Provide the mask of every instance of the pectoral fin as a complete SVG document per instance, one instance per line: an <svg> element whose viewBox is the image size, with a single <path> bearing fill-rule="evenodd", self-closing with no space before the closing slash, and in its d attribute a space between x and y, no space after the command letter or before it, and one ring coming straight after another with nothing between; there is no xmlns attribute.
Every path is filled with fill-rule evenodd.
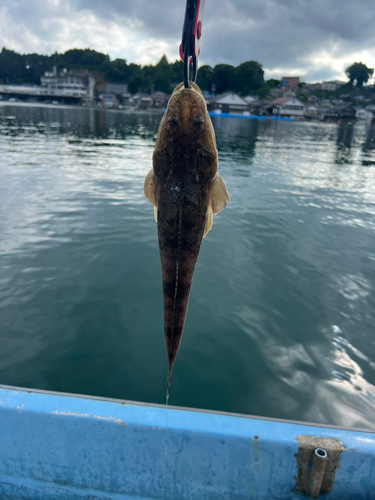
<svg viewBox="0 0 375 500"><path fill-rule="evenodd" d="M157 205L155 191L155 181L154 172L152 168L149 173L147 175L145 179L144 186L144 193L149 202L155 206L156 207Z"/></svg>
<svg viewBox="0 0 375 500"><path fill-rule="evenodd" d="M210 230L212 226L213 220L213 215L216 214L225 208L226 204L229 200L229 198L225 184L221 176L217 172L211 184L211 186L209 203L206 217L206 221L203 238L205 237Z"/></svg>
<svg viewBox="0 0 375 500"><path fill-rule="evenodd" d="M209 202L211 206L213 214L216 214L225 208L226 204L229 200L229 196L224 182L222 178L217 172L213 180L210 192L210 200Z"/></svg>

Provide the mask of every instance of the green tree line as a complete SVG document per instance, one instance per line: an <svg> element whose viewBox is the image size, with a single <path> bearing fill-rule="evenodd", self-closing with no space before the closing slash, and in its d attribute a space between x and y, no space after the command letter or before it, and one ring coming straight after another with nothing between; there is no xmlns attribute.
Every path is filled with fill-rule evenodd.
<svg viewBox="0 0 375 500"><path fill-rule="evenodd" d="M177 60L170 64L164 55L157 64L141 66L134 63L129 63L124 59L119 58L112 60L108 55L89 49L72 49L62 53L55 53L49 56L36 54L20 54L14 51L3 48L0 54L0 82L18 84L40 84L40 78L47 71L51 71L54 65L59 71L65 68L69 70L87 70L102 76L102 80L114 83L127 83L130 94L141 90L145 92L160 90L169 93L174 86L183 80L183 63ZM244 95L260 91L265 88L264 73L261 64L255 61L248 61L236 67L225 64L219 64L212 68L208 66L203 66L199 69L197 83L203 90L219 92L234 91Z"/></svg>
<svg viewBox="0 0 375 500"><path fill-rule="evenodd" d="M183 64L180 60L170 63L164 55L157 64L143 66L133 63L129 63L124 59L118 58L113 60L106 54L89 49L72 49L62 53L55 53L49 56L36 54L20 54L14 51L3 48L0 54L0 83L29 84L40 84L40 78L47 71L51 71L54 65L58 71L65 69L75 71L88 70L96 76L99 82L127 83L129 92L133 94L138 91L148 92L160 90L169 93L175 85L183 81ZM233 90L243 96L251 94L257 94L264 96L271 88L280 87L281 81L272 79L265 82L262 66L258 61L247 61L236 67L228 64L219 64L214 67L206 65L199 68L197 82L201 89L218 94ZM349 80L348 85L360 87L368 81L374 70L361 63L354 63L345 70Z"/></svg>

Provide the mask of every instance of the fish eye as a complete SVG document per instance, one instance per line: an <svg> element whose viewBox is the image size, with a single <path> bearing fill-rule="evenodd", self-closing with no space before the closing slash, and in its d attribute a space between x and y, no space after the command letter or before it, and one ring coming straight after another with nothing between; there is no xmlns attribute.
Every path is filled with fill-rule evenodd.
<svg viewBox="0 0 375 500"><path fill-rule="evenodd" d="M196 115L193 120L193 123L198 126L203 124L204 121L202 116L198 115Z"/></svg>
<svg viewBox="0 0 375 500"><path fill-rule="evenodd" d="M173 114L169 116L168 119L169 124L174 127L178 125L178 117L175 115Z"/></svg>

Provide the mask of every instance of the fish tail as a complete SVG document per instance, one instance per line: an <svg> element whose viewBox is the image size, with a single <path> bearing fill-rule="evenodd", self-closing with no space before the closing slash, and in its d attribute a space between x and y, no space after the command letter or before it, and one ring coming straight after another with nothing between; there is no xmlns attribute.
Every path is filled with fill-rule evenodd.
<svg viewBox="0 0 375 500"><path fill-rule="evenodd" d="M158 231L162 273L163 303L164 336L168 365L168 372L167 393L169 394L173 364L177 355L183 332L193 275L203 234L205 219L198 214L193 218L199 220L200 224L193 221L190 213L184 217L184 207L179 207L175 213L175 218L172 223L167 224L163 227L163 217L158 217ZM174 225L175 229L173 232L169 229ZM193 226L193 231L189 226Z"/></svg>
<svg viewBox="0 0 375 500"><path fill-rule="evenodd" d="M166 405L168 405L170 393L171 384L172 370L173 366L172 364L168 364L168 370L167 381L166 398Z"/></svg>

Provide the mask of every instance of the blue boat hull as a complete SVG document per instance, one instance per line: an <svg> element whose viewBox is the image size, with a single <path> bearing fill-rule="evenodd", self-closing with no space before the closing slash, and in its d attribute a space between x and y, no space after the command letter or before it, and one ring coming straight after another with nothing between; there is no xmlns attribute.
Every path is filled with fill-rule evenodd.
<svg viewBox="0 0 375 500"><path fill-rule="evenodd" d="M0 499L8 499L147 499L183 500L222 499L293 499L302 497L296 491L298 436L315 436L332 438L344 443L331 492L325 495L326 500L364 499L375 498L375 436L369 432L361 432L237 415L163 407L131 402L61 394L0 386Z"/></svg>

